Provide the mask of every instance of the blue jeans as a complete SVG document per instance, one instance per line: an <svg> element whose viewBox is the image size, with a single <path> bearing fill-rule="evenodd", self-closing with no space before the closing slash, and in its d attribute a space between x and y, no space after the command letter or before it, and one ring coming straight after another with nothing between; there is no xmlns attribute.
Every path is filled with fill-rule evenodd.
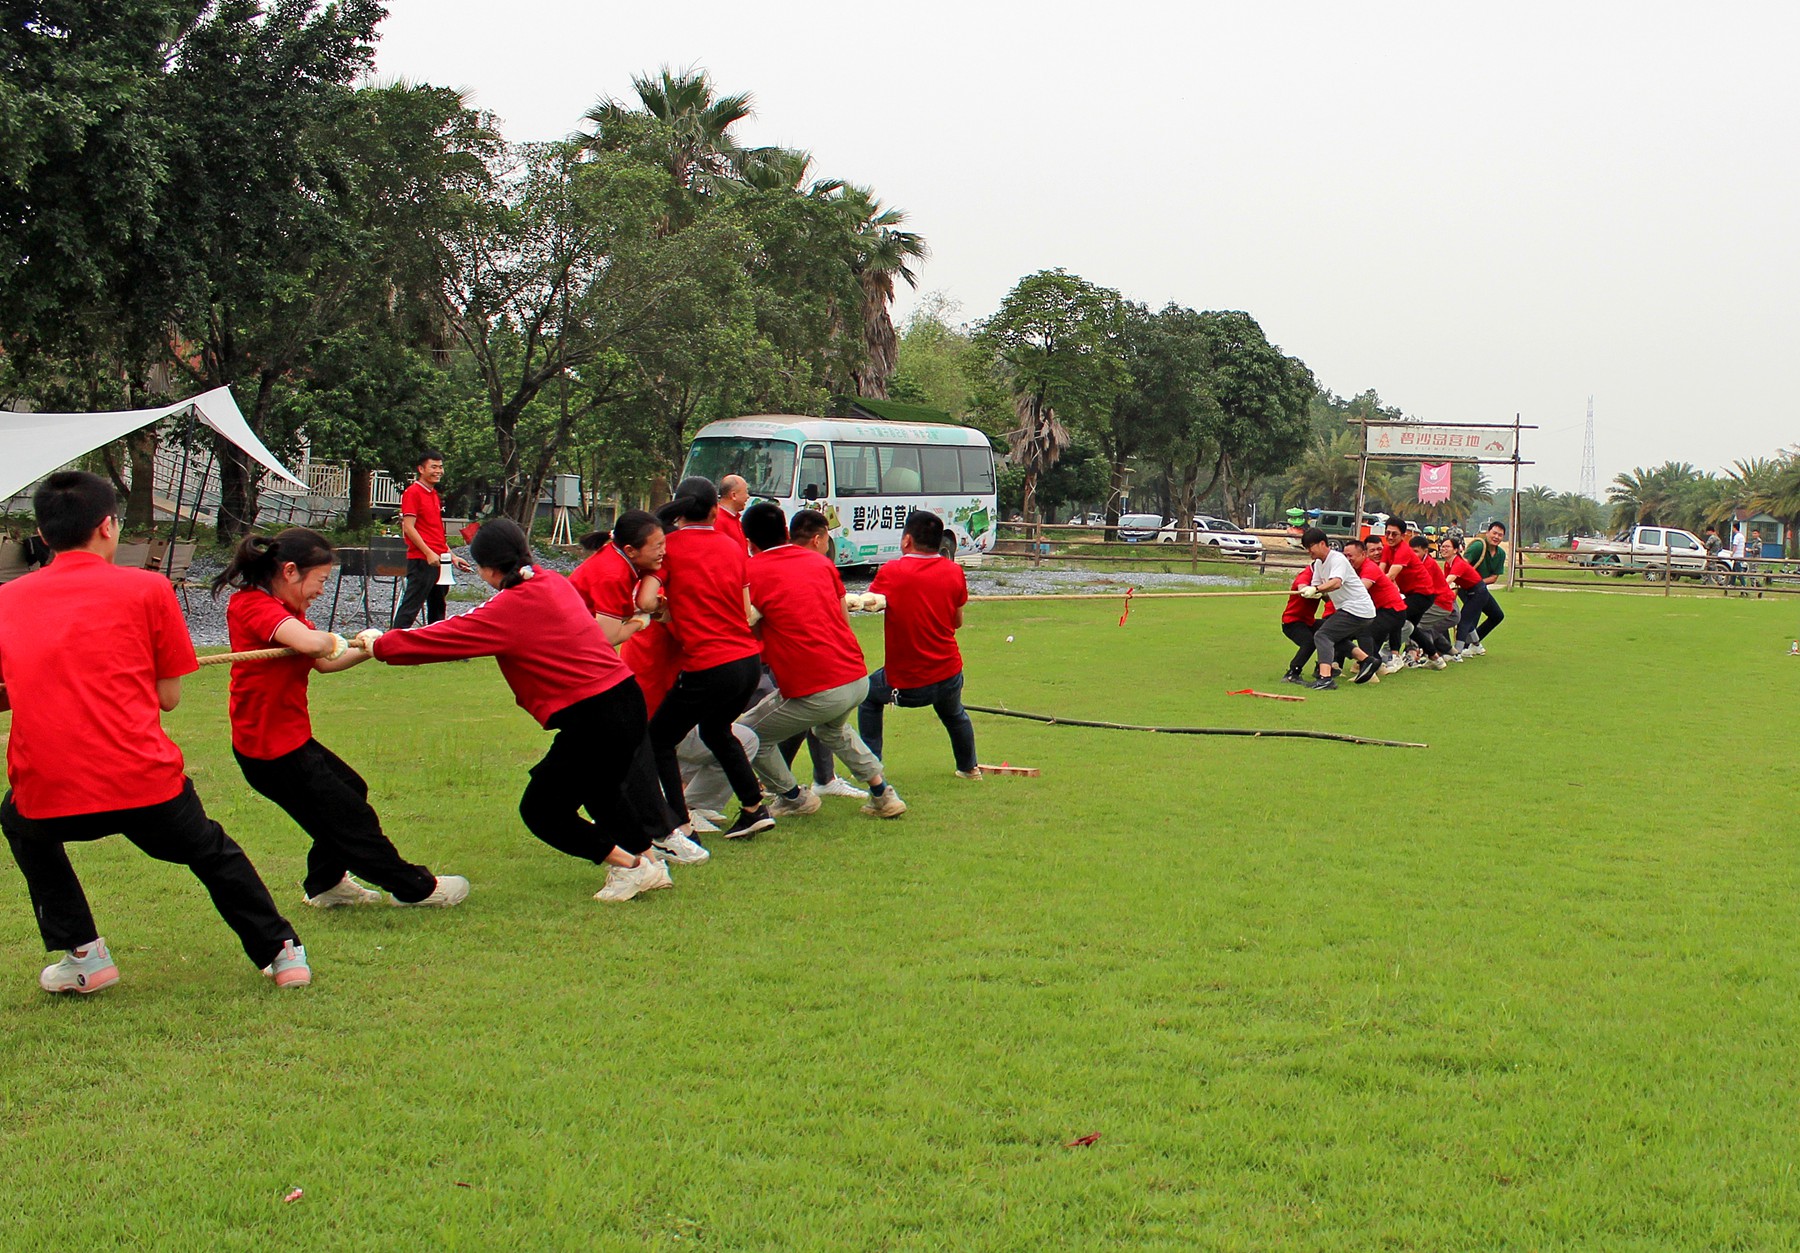
<svg viewBox="0 0 1800 1253"><path fill-rule="evenodd" d="M884 666L869 676L869 693L858 709L859 734L872 755L882 760L882 746L884 707L889 704L913 708L931 706L949 734L957 770L973 771L977 764L974 732L971 721L961 702L965 676L961 673L936 683L913 688L897 689L888 684Z"/></svg>

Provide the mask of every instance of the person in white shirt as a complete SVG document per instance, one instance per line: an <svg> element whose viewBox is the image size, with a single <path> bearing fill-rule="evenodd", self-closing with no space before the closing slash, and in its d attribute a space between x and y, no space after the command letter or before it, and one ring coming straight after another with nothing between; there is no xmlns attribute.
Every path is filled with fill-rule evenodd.
<svg viewBox="0 0 1800 1253"><path fill-rule="evenodd" d="M1744 586L1743 573L1746 567L1746 537L1744 528L1740 525L1734 531L1731 545L1733 577L1731 581L1732 586Z"/></svg>
<svg viewBox="0 0 1800 1253"><path fill-rule="evenodd" d="M1375 607L1368 590L1344 554L1331 548L1327 535L1319 528L1309 528L1300 539L1312 558L1310 587L1301 589L1300 594L1309 598L1328 597L1334 610L1325 618L1314 637L1318 660L1319 677L1310 687L1315 690L1336 690L1335 674L1340 646L1348 643L1361 662L1355 681L1359 683L1374 681L1378 665L1374 635Z"/></svg>

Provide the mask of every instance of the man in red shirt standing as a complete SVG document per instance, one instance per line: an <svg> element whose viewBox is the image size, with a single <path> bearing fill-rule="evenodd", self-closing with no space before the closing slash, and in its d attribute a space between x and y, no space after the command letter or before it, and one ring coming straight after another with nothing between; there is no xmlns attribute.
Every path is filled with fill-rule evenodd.
<svg viewBox="0 0 1800 1253"><path fill-rule="evenodd" d="M421 453L416 468L416 480L401 493L400 524L408 545L406 588L391 625L395 630L410 627L424 607L428 624L442 620L446 612L447 586L440 583L442 564L449 563L466 572L472 568L466 560L450 552L443 521L442 502L437 486L445 473L442 453L432 448Z"/></svg>
<svg viewBox="0 0 1800 1253"><path fill-rule="evenodd" d="M714 524L715 529L722 534L728 535L747 547L747 542L741 520L749 501L750 494L747 480L736 474L727 474L718 482L718 510Z"/></svg>
<svg viewBox="0 0 1800 1253"><path fill-rule="evenodd" d="M870 752L881 758L884 707L889 703L905 707L932 706L949 734L958 778L980 779L972 724L962 704L962 661L954 633L961 627L968 594L962 568L954 561L939 555L944 529L942 518L916 509L906 518L901 541L902 557L881 567L869 590L885 595L885 665L870 676L870 690L859 711L859 731Z"/></svg>
<svg viewBox="0 0 1800 1253"><path fill-rule="evenodd" d="M821 804L819 796L798 786L782 753L781 742L810 730L871 789L862 812L885 819L905 813L906 805L884 779L882 765L848 723L869 692L869 683L861 649L847 617L843 582L833 562L814 550L790 543L787 524L778 505L763 503L749 507L741 521L753 554L746 569L752 606L761 615L757 627L777 690L749 710L739 721L756 733L761 745L754 764L760 778L776 796L769 809L775 817L816 812Z"/></svg>
<svg viewBox="0 0 1800 1253"><path fill-rule="evenodd" d="M1408 528L1405 520L1397 517L1386 521L1380 552L1380 563L1405 600L1407 625L1403 630L1403 642L1409 640L1416 631L1421 619L1436 600L1432 582L1421 559L1410 543Z"/></svg>
<svg viewBox="0 0 1800 1253"><path fill-rule="evenodd" d="M90 473L54 473L33 496L39 533L57 556L49 567L0 587L0 708L14 711L6 764L10 787L0 805L0 828L24 877L47 950L66 949L64 958L43 970L39 984L48 992L91 993L120 977L63 846L121 833L155 859L187 866L202 883L251 960L281 987L304 986L311 978L305 952L245 853L204 811L177 748L161 727L160 714L180 703L180 678L198 665L172 586L158 574L111 565L118 546L117 496L110 484Z"/></svg>

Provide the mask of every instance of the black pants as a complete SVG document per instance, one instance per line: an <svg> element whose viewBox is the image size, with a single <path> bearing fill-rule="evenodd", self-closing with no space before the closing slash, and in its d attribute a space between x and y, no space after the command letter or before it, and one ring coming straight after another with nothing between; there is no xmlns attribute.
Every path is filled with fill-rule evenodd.
<svg viewBox="0 0 1800 1253"><path fill-rule="evenodd" d="M121 834L154 859L187 866L207 890L219 914L236 933L248 958L260 969L267 967L288 940L299 941L293 927L281 916L262 880L241 848L205 812L190 780L177 797L157 805L32 821L18 812L10 790L0 802L0 824L25 880L46 950L71 949L91 943L99 934L84 892L63 845Z"/></svg>
<svg viewBox="0 0 1800 1253"><path fill-rule="evenodd" d="M761 786L732 729L733 720L747 708L761 674L760 658L752 656L704 670L681 673L650 722L650 741L665 797L678 825L689 820L675 746L697 726L700 738L722 767L741 806L752 810L761 804Z"/></svg>
<svg viewBox="0 0 1800 1253"><path fill-rule="evenodd" d="M1286 622L1282 624L1283 634L1297 646L1297 653L1287 669L1289 673L1299 673L1314 654L1316 626L1305 622Z"/></svg>
<svg viewBox="0 0 1800 1253"><path fill-rule="evenodd" d="M275 759L255 759L233 751L245 779L254 790L280 807L313 839L302 889L308 897L317 896L338 884L347 873L355 874L409 904L423 900L435 890L435 876L426 867L406 862L383 832L379 817L368 803L368 785L351 767L313 738L296 750Z"/></svg>
<svg viewBox="0 0 1800 1253"><path fill-rule="evenodd" d="M1375 618L1374 635L1378 641L1386 641L1390 650L1395 653L1400 652L1404 645L1404 633L1407 622L1405 613L1401 610L1389 608L1377 608Z"/></svg>
<svg viewBox="0 0 1800 1253"><path fill-rule="evenodd" d="M1458 644L1465 647L1486 640L1503 620L1505 616L1486 583L1462 591L1461 609L1457 629Z"/></svg>
<svg viewBox="0 0 1800 1253"><path fill-rule="evenodd" d="M615 847L639 855L674 828L665 810L646 731L646 705L636 682L624 682L555 713L547 725L557 733L549 751L533 768L519 807L522 820L535 837L561 852L599 864Z"/></svg>
<svg viewBox="0 0 1800 1253"><path fill-rule="evenodd" d="M780 748L784 761L791 767L802 745L808 750L812 767L812 779L815 786L829 784L836 776L835 760L831 752L822 742L814 732L809 731L792 737L782 742Z"/></svg>
<svg viewBox="0 0 1800 1253"><path fill-rule="evenodd" d="M446 616L447 587L439 584L440 563L408 557L406 565L407 573L404 593L391 625L393 629L403 629L412 625L423 607L426 612L427 624L438 622Z"/></svg>
<svg viewBox="0 0 1800 1253"><path fill-rule="evenodd" d="M1338 645L1360 643L1366 655L1372 659L1376 651L1373 617L1358 617L1339 610L1326 618L1314 634L1314 642L1321 667L1338 664Z"/></svg>

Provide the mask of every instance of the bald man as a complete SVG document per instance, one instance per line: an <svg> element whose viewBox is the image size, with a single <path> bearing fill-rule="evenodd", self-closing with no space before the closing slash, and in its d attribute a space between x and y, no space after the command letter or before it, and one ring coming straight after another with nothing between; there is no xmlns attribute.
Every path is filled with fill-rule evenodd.
<svg viewBox="0 0 1800 1253"><path fill-rule="evenodd" d="M741 475L729 474L720 479L718 486L719 502L714 527L718 532L731 536L740 546L747 547L740 520L743 511L749 501L750 494L747 482Z"/></svg>

